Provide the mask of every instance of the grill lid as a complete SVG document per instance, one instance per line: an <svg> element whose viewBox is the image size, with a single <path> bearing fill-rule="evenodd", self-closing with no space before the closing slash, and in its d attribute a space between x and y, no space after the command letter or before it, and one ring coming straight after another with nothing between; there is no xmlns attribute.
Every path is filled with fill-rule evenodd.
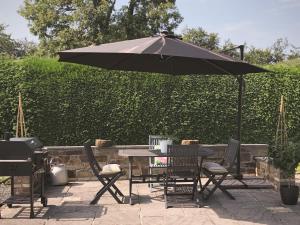
<svg viewBox="0 0 300 225"><path fill-rule="evenodd" d="M10 138L10 141L19 142L26 142L27 145L30 146L31 149L42 148L43 146L43 145L39 140L38 138L34 137L22 137L18 138Z"/></svg>
<svg viewBox="0 0 300 225"><path fill-rule="evenodd" d="M34 151L39 150L43 146L41 142L36 138L11 138L10 141L0 141L0 160L28 160L29 158L33 158Z"/></svg>

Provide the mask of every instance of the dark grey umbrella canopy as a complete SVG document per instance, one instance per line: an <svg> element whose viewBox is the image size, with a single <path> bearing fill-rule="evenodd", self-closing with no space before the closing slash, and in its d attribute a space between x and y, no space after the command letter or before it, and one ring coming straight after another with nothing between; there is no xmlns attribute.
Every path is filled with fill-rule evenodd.
<svg viewBox="0 0 300 225"><path fill-rule="evenodd" d="M176 75L195 74L202 74L206 75L213 74L227 74L236 75L239 82L238 109L237 122L237 133L236 137L240 142L241 138L241 118L242 110L243 74L267 72L265 69L237 60L235 60L230 57L215 53L206 49L184 42L171 35L162 34L157 36L131 40L80 48L59 52L59 61L69 62L94 66L109 69L160 73ZM240 154L239 149L237 159L237 177L241 179L240 168Z"/></svg>
<svg viewBox="0 0 300 225"><path fill-rule="evenodd" d="M266 70L244 62L235 60L227 56L221 55L200 47L184 42L172 36L162 34L157 36L117 42L63 51L59 52L59 61L69 62L94 66L108 69L149 72L161 73L177 75L192 74L228 74L239 75L249 73L254 73L265 72Z"/></svg>

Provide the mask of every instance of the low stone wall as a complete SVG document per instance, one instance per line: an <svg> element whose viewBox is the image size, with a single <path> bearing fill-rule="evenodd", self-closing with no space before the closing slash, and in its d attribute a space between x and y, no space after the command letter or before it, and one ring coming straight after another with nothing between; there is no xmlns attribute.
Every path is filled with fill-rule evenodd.
<svg viewBox="0 0 300 225"><path fill-rule="evenodd" d="M30 193L30 180L29 176L18 176L14 177L14 193L17 195L26 195ZM34 179L33 177L34 183L34 193L40 193L41 179L41 174L37 174L39 173L35 174Z"/></svg>
<svg viewBox="0 0 300 225"><path fill-rule="evenodd" d="M81 181L96 180L96 177L92 173L89 164L85 155L83 146L49 146L44 148L49 152L49 158L57 158L62 163L66 165L69 181ZM99 148L93 147L94 154L101 167L102 166L109 163L115 163L120 164L123 169L127 172L128 170L128 159L125 157L118 156L118 151L122 149L148 149L148 145L115 145L117 146ZM254 174L256 170L257 161L254 158L267 156L268 146L264 144L242 144L241 149L241 173ZM148 164L149 160L148 157L140 157L134 159L133 170L134 174L148 173ZM223 157L227 144L216 144L214 145L202 145L203 147L213 149L215 153L214 155L208 158L208 160L215 161L220 161ZM21 194L28 193L29 181L28 177L15 177L15 190L16 194ZM125 175L122 179L128 179Z"/></svg>
<svg viewBox="0 0 300 225"><path fill-rule="evenodd" d="M94 180L95 178L92 174L86 157L82 146L53 146L49 147L44 148L49 151L49 157L57 157L65 164L68 171L68 174L70 181L79 180ZM118 145L110 147L104 147L99 149L93 146L93 150L98 162L102 166L109 163L116 163L120 164L122 168L126 171L128 170L128 160L126 157L122 157L118 155L118 151L122 149L148 149L148 145ZM249 174L250 173L255 173L255 169L256 165L255 157L266 156L268 150L268 146L264 144L243 144L241 147L241 172ZM148 169L148 157L140 157L134 159L133 172L136 173L147 173ZM216 152L209 160L216 161L220 161L223 157L227 144L217 144L215 145L201 145L204 147L212 149Z"/></svg>
<svg viewBox="0 0 300 225"><path fill-rule="evenodd" d="M272 166L272 163L269 157L258 157L254 160L256 160L256 175L262 177L263 177L273 183L276 189L277 189L279 182L279 177L280 171Z"/></svg>

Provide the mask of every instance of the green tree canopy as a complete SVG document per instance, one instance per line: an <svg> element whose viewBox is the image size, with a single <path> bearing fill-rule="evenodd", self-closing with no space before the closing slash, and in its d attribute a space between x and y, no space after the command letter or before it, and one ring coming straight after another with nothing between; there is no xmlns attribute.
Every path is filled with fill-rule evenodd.
<svg viewBox="0 0 300 225"><path fill-rule="evenodd" d="M287 50L289 46L287 39L280 38L275 41L271 47L263 49L257 48L253 46L250 47L245 56L245 60L250 63L257 64L272 64L280 62L284 60L288 57Z"/></svg>
<svg viewBox="0 0 300 225"><path fill-rule="evenodd" d="M128 6L123 6L116 16L116 20L119 21L120 25L118 30L118 34L123 36L123 39L129 39L144 37L158 33L160 31L165 30L169 32L173 32L174 30L182 20L182 18L177 9L175 5L175 0L171 1L165 0L158 0L154 1L142 0L130 0ZM122 39L120 36L119 39Z"/></svg>
<svg viewBox="0 0 300 225"><path fill-rule="evenodd" d="M294 59L300 57L300 53L299 48L289 44L288 40L283 38L279 38L270 47L266 48L257 48L253 46L248 47L246 43L244 43L245 47L244 59L248 62L254 64L272 64L277 63L283 61L287 59ZM222 53L230 56L236 59L240 59L240 53L238 48L235 47L243 43L233 44L229 39L225 41L223 45L220 44L220 38L218 33L209 33L200 27L198 28L186 28L183 32L182 37L184 41L194 44L198 46L206 48L213 51ZM289 54L288 51L289 47L290 49Z"/></svg>
<svg viewBox="0 0 300 225"><path fill-rule="evenodd" d="M5 25L0 23L0 55L7 57L21 57L27 55L32 55L35 53L36 49L36 44L25 39L26 40L18 41L13 39L10 34L7 34L6 30L5 32L6 27Z"/></svg>
<svg viewBox="0 0 300 225"><path fill-rule="evenodd" d="M183 40L187 42L191 43L198 46L206 48L210 50L219 50L220 48L219 44L220 40L220 39L217 33L209 33L202 28L200 27L198 28L186 28L183 33Z"/></svg>
<svg viewBox="0 0 300 225"><path fill-rule="evenodd" d="M300 59L300 47L297 47L293 45L291 45L290 53L288 57L288 59L298 59L296 58Z"/></svg>
<svg viewBox="0 0 300 225"><path fill-rule="evenodd" d="M25 0L23 5L19 11L22 16L28 20L31 32L39 37L40 43L40 47L42 54L46 54L53 55L60 50L86 46L92 44L98 44L120 40L137 38L155 34L162 29L171 31L178 26L182 19L175 5L175 0L157 0L153 1L143 0L130 0L128 4L117 10L115 6L117 0Z"/></svg>
<svg viewBox="0 0 300 225"><path fill-rule="evenodd" d="M7 34L5 31L6 26L4 24L0 24L0 54L3 55L13 56L16 55L16 43L11 37L11 35Z"/></svg>

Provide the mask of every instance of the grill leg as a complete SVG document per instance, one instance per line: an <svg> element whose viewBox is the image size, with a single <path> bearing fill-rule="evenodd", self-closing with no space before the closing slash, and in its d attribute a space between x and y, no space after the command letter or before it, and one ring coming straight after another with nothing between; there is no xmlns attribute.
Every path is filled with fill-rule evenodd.
<svg viewBox="0 0 300 225"><path fill-rule="evenodd" d="M133 205L132 198L132 164L133 158L131 157L129 157L129 204L132 205Z"/></svg>
<svg viewBox="0 0 300 225"><path fill-rule="evenodd" d="M11 176L11 196L14 196L14 176ZM7 205L10 209L12 206L12 204L7 204Z"/></svg>
<svg viewBox="0 0 300 225"><path fill-rule="evenodd" d="M33 193L34 195L33 191L34 193L33 182L33 175L30 175L30 218L34 218L34 209L33 211L34 204Z"/></svg>

